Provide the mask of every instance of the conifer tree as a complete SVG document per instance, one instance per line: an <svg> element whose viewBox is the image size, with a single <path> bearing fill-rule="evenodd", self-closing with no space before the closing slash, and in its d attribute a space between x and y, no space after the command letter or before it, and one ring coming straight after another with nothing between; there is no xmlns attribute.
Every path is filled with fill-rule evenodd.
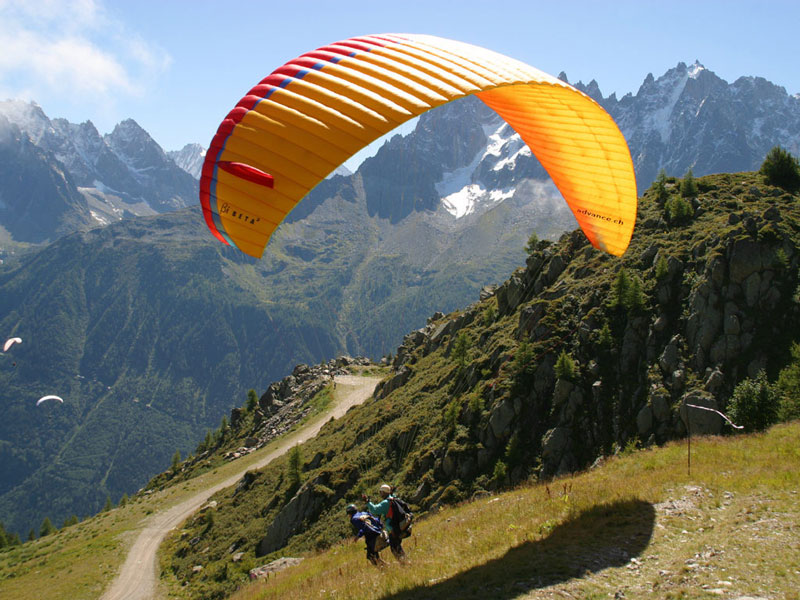
<svg viewBox="0 0 800 600"><path fill-rule="evenodd" d="M800 187L800 163L798 159L780 146L775 146L768 153L760 168L760 172L769 184L781 187L791 192L797 191Z"/></svg>
<svg viewBox="0 0 800 600"><path fill-rule="evenodd" d="M655 274L656 280L661 280L665 278L669 273L669 264L666 257L664 255L660 255L655 268Z"/></svg>
<svg viewBox="0 0 800 600"><path fill-rule="evenodd" d="M302 454L299 445L294 445L289 453L289 479L291 486L295 489L300 486L301 480L301 476Z"/></svg>
<svg viewBox="0 0 800 600"><path fill-rule="evenodd" d="M530 255L535 251L539 241L538 235L534 232L532 232L527 241L525 248L526 253Z"/></svg>
<svg viewBox="0 0 800 600"><path fill-rule="evenodd" d="M111 500L110 495L107 495L106 500L101 512L106 512L110 511L113 507L113 504Z"/></svg>
<svg viewBox="0 0 800 600"><path fill-rule="evenodd" d="M666 187L666 182L667 176L665 170L662 168L659 172L658 176L654 184L655 199L658 204L662 205L669 199L669 193Z"/></svg>
<svg viewBox="0 0 800 600"><path fill-rule="evenodd" d="M462 368L467 365L469 350L469 340L465 331L461 331L458 335L454 344L452 355L453 359L458 366Z"/></svg>
<svg viewBox="0 0 800 600"><path fill-rule="evenodd" d="M44 537L53 533L57 531L53 525L49 517L45 517L40 528L40 537Z"/></svg>
<svg viewBox="0 0 800 600"><path fill-rule="evenodd" d="M181 455L179 450L176 450L172 458L171 465L171 470L174 474L178 472L181 460Z"/></svg>
<svg viewBox="0 0 800 600"><path fill-rule="evenodd" d="M684 198L693 198L697 197L699 192L697 184L693 176L693 172L691 168L689 168L681 183L681 196Z"/></svg>
<svg viewBox="0 0 800 600"><path fill-rule="evenodd" d="M629 293L630 293L630 280L626 268L620 268L612 288L613 294L610 303L612 308L623 308L627 306Z"/></svg>
<svg viewBox="0 0 800 600"><path fill-rule="evenodd" d="M573 381L577 375L577 370L575 362L569 354L563 349L558 357L554 367L555 374L557 378L569 381Z"/></svg>
<svg viewBox="0 0 800 600"><path fill-rule="evenodd" d="M641 282L638 277L634 276L631 279L630 287L628 295L626 309L633 311L639 311L643 309L645 305L645 297L641 286Z"/></svg>
<svg viewBox="0 0 800 600"><path fill-rule="evenodd" d="M62 525L62 529L70 526L75 525L79 522L78 516L73 514L72 516L65 519Z"/></svg>
<svg viewBox="0 0 800 600"><path fill-rule="evenodd" d="M248 412L253 412L258 405L258 398L256 393L254 389L250 389L247 393L247 401L246 408Z"/></svg>

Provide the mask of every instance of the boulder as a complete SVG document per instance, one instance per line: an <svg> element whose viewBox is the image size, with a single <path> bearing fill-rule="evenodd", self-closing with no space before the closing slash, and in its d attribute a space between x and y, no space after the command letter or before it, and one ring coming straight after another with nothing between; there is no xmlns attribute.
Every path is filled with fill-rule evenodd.
<svg viewBox="0 0 800 600"><path fill-rule="evenodd" d="M303 485L289 502L283 507L269 526L265 536L260 541L257 547L257 556L262 556L281 548L291 536L298 532L304 521L312 521L317 518L325 503L326 498L324 494L317 493L316 487L320 480L320 476Z"/></svg>
<svg viewBox="0 0 800 600"><path fill-rule="evenodd" d="M640 439L645 439L653 428L654 412L650 405L645 405L639 412L636 418L638 433Z"/></svg>
<svg viewBox="0 0 800 600"><path fill-rule="evenodd" d="M525 289L524 283L518 274L514 274L503 284L496 290L496 295L498 306L498 310L501 315L505 315L513 312L522 301Z"/></svg>
<svg viewBox="0 0 800 600"><path fill-rule="evenodd" d="M497 439L505 439L510 433L510 426L515 416L515 412L513 402L506 400L498 405L492 412L488 422L493 435Z"/></svg>
<svg viewBox="0 0 800 600"><path fill-rule="evenodd" d="M249 578L252 580L268 577L270 573L275 573L289 567L294 566L302 562L303 558L283 557L262 566L249 570Z"/></svg>
<svg viewBox="0 0 800 600"><path fill-rule="evenodd" d="M737 284L741 284L752 274L760 270L762 266L760 246L757 241L749 238L740 238L733 242L729 251L729 277L731 282Z"/></svg>

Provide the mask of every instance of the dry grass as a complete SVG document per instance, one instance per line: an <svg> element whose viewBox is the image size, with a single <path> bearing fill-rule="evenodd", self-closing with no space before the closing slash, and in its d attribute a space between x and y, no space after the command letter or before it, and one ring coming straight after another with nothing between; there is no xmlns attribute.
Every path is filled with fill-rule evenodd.
<svg viewBox="0 0 800 600"><path fill-rule="evenodd" d="M799 599L800 579L800 422L776 427L765 434L739 437L695 439L692 448L692 475L687 474L685 442L620 456L589 472L477 500L444 510L415 524L415 535L405 543L411 564L399 565L387 554L389 565L380 570L366 564L362 543L345 542L265 581L247 586L232 598L236 600L260 600L270 598L414 599L477 598L694 598L755 596L767 598Z"/></svg>

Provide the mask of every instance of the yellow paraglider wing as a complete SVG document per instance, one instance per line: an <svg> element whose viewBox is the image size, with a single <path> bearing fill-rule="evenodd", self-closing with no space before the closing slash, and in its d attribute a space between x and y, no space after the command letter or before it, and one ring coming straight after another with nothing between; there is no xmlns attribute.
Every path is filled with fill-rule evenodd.
<svg viewBox="0 0 800 600"><path fill-rule="evenodd" d="M348 39L307 53L279 68L254 87L234 108L220 126L207 153L200 181L200 197L207 226L220 241L233 245L249 255L260 257L273 231L303 197L338 166L363 147L408 120L432 108L473 93L497 112L523 139L557 185L591 244L613 255L622 255L629 244L636 218L637 203L635 174L626 141L610 116L591 98L565 83L526 64L476 46L426 35L387 34Z"/></svg>

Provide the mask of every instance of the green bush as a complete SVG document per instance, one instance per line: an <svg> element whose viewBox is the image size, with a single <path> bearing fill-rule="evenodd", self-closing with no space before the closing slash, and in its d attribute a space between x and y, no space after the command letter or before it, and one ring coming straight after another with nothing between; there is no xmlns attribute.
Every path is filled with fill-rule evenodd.
<svg viewBox="0 0 800 600"><path fill-rule="evenodd" d="M780 402L780 396L775 387L769 384L763 370L758 373L755 379L745 379L736 386L729 402L728 409L729 416L733 422L743 427L748 432L764 430L778 421L778 414Z"/></svg>
<svg viewBox="0 0 800 600"><path fill-rule="evenodd" d="M670 197L664 205L664 214L667 221L672 224L679 223L689 220L694 214L694 210L690 202L681 196Z"/></svg>
<svg viewBox="0 0 800 600"><path fill-rule="evenodd" d="M447 431L451 433L455 430L461 410L461 403L456 399L452 399L445 408L444 419L445 417L445 424Z"/></svg>
<svg viewBox="0 0 800 600"><path fill-rule="evenodd" d="M497 316L497 310L493 301L484 309L483 314L483 323L485 327L490 326L496 320Z"/></svg>
<svg viewBox="0 0 800 600"><path fill-rule="evenodd" d="M780 421L786 421L800 419L800 344L793 343L790 351L792 359L790 363L780 372L776 383L776 388L780 394L779 417Z"/></svg>
<svg viewBox="0 0 800 600"><path fill-rule="evenodd" d="M768 152L766 157L760 168L760 172L764 177L767 183L787 190L791 192L797 191L800 187L800 164L797 158L779 146L775 146Z"/></svg>
<svg viewBox="0 0 800 600"><path fill-rule="evenodd" d="M507 476L507 465L502 460L498 460L495 464L493 471L493 479L499 484L503 484Z"/></svg>

